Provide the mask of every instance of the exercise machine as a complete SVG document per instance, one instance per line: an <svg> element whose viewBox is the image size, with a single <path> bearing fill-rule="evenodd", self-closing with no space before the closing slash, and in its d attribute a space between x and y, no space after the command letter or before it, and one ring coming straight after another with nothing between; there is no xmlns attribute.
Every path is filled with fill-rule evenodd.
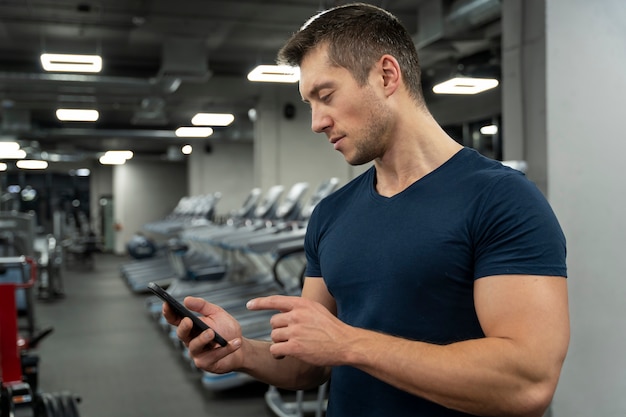
<svg viewBox="0 0 626 417"><path fill-rule="evenodd" d="M22 276L21 282L0 282L0 417L79 417L78 406L79 398L70 392L50 393L43 393L38 390L37 359L33 360L34 354L30 351L45 335L41 334L37 340L33 338L25 340L19 336L18 315L18 309L16 301L16 291L20 289L32 288L35 284L37 273L37 264L31 257L0 257L0 273L5 274L10 270L19 271Z"/></svg>

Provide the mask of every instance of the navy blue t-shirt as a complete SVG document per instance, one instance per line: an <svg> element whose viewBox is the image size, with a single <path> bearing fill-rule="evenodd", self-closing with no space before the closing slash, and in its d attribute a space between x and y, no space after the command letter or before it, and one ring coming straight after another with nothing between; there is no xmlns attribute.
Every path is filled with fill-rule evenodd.
<svg viewBox="0 0 626 417"><path fill-rule="evenodd" d="M338 307L338 317L347 324L419 341L442 344L484 337L474 306L473 292L474 280L493 275L520 274L566 276L566 252L564 235L552 210L542 194L523 174L485 157L472 149L464 148L444 164L390 199L375 192L375 167L370 169L322 201L316 208L309 222L305 242L307 258L306 276L323 278ZM465 414L450 410L397 389L355 368L343 366L332 370L328 411L328 417L365 416L460 416Z"/></svg>

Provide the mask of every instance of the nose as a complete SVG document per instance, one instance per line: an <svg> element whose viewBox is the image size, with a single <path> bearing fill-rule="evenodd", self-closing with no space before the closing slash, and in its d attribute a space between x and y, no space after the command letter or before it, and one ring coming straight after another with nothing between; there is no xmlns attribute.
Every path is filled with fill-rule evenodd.
<svg viewBox="0 0 626 417"><path fill-rule="evenodd" d="M332 120L328 114L322 111L314 106L311 106L311 115L312 121L311 128L313 132L318 133L322 133L329 128L332 124Z"/></svg>

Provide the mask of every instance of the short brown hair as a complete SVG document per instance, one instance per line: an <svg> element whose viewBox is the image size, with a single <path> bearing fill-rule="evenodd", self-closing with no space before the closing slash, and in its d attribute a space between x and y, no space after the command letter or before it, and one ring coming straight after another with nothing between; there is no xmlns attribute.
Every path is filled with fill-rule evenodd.
<svg viewBox="0 0 626 417"><path fill-rule="evenodd" d="M314 16L297 32L293 35L278 53L278 63L298 67L308 52L320 45L327 44L329 58L333 64L347 69L360 85L365 85L373 64L384 54L389 54L395 57L399 63L405 84L411 96L420 104L424 102L421 84L421 72L416 48L411 37L406 29L394 15L378 7L362 3L353 3L327 10Z"/></svg>

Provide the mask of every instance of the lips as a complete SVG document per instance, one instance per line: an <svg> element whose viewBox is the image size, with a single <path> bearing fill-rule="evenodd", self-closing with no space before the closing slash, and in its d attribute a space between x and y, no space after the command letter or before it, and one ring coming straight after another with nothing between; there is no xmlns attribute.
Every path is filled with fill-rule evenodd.
<svg viewBox="0 0 626 417"><path fill-rule="evenodd" d="M337 150L339 145L339 144L344 137L345 136L340 136L338 137L334 137L329 139L330 143L334 145L334 149Z"/></svg>

